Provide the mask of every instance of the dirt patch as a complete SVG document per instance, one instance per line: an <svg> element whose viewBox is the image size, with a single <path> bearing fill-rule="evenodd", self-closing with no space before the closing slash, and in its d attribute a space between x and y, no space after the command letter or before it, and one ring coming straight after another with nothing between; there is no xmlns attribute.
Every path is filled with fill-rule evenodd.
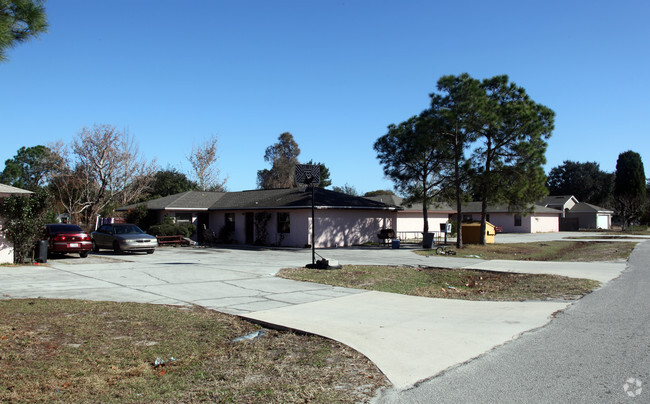
<svg viewBox="0 0 650 404"><path fill-rule="evenodd" d="M466 258L478 258L492 260L496 259L509 260L551 261L574 262L592 262L624 260L628 258L637 243L633 242L582 241L550 241L541 243L518 243L475 245L467 244L461 249L455 249L456 253L455 257ZM422 255L435 255L435 250L421 250L415 252Z"/></svg>
<svg viewBox="0 0 650 404"><path fill-rule="evenodd" d="M269 330L261 337L232 343L235 338L259 331L260 327L237 318L197 307L189 308L140 304L37 299L21 300L0 300L0 402L64 401L69 402L268 402L276 403L297 402L365 402L375 395L378 389L389 384L386 378L367 358L345 345L321 337Z"/></svg>
<svg viewBox="0 0 650 404"><path fill-rule="evenodd" d="M568 300L575 300L592 291L600 285L597 281L553 275L535 274L522 274L460 269L453 269L430 267L359 266L349 265L342 268L323 271L304 268L290 268L281 270L278 276L296 280L314 282L338 286L373 290L417 296L473 300L491 300L508 301L557 299Z"/></svg>

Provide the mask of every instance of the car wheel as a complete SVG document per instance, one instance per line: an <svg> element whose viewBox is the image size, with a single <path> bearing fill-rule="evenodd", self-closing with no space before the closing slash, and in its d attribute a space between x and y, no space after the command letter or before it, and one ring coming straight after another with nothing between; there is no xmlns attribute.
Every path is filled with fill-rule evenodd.
<svg viewBox="0 0 650 404"><path fill-rule="evenodd" d="M114 252L118 254L122 254L123 252L118 242L116 240L113 244L113 248Z"/></svg>
<svg viewBox="0 0 650 404"><path fill-rule="evenodd" d="M95 252L99 252L100 248L99 247L96 243L95 240L92 240L92 250Z"/></svg>
<svg viewBox="0 0 650 404"><path fill-rule="evenodd" d="M80 257L83 258L87 258L88 256L88 251L83 251L79 253Z"/></svg>
<svg viewBox="0 0 650 404"><path fill-rule="evenodd" d="M149 254L153 254L155 250L151 249L153 250L147 250L146 253Z"/></svg>

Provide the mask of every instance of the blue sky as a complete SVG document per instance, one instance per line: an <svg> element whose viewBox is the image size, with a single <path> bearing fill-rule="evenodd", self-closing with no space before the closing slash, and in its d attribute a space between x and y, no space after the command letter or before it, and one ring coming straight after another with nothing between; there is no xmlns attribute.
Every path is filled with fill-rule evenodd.
<svg viewBox="0 0 650 404"><path fill-rule="evenodd" d="M547 150L547 171L566 160L599 162L602 170L614 172L618 154L630 149L640 153L646 165L650 164L650 4L646 1L490 1L200 1L134 0L92 1L50 0L46 5L50 26L49 33L9 51L9 61L0 65L2 78L0 167L21 147L69 140L85 126L108 124L130 131L146 157L164 168L172 167L189 174L188 156L193 144L215 134L219 140L219 167L230 191L256 188L256 170L270 167L263 159L265 150L284 132L292 132L301 149L300 161L318 160L330 168L333 185L351 185L361 192L393 187L384 176L372 147L377 138L386 133L388 124L401 122L425 109L441 75L467 73L479 79L505 73L536 101L556 111L555 129Z"/></svg>

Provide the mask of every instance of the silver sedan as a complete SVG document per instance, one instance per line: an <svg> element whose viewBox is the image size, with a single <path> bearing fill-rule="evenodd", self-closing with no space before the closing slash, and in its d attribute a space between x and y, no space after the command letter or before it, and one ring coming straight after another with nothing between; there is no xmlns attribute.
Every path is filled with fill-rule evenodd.
<svg viewBox="0 0 650 404"><path fill-rule="evenodd" d="M145 252L149 254L153 253L158 245L156 237L146 233L137 226L133 224L117 223L105 224L95 231L91 233L92 241L93 251L97 252L101 249L111 249L118 253L127 252Z"/></svg>

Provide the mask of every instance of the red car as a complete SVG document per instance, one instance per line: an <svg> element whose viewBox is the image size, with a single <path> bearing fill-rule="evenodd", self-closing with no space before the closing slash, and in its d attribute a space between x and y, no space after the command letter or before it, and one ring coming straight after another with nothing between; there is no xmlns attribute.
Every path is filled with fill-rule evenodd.
<svg viewBox="0 0 650 404"><path fill-rule="evenodd" d="M46 234L48 242L48 254L55 254L78 253L81 258L86 258L90 250L92 250L92 244L91 237L77 225L71 224L46 224Z"/></svg>

